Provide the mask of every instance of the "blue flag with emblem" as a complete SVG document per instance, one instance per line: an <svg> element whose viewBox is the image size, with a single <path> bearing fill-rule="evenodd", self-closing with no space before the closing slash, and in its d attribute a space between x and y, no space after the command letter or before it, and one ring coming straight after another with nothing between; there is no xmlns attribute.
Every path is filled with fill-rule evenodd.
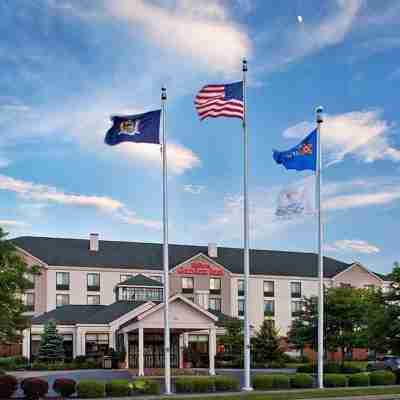
<svg viewBox="0 0 400 400"><path fill-rule="evenodd" d="M143 114L120 116L112 116L111 120L113 124L111 128L107 131L105 138L105 143L109 145L116 145L122 142L149 143L156 144L160 144L159 132L160 126L161 110L155 110Z"/></svg>
<svg viewBox="0 0 400 400"><path fill-rule="evenodd" d="M316 171L317 161L317 130L314 130L302 141L294 147L286 151L273 151L273 157L276 163L284 165L286 169L294 169L299 171L306 170L311 170Z"/></svg>

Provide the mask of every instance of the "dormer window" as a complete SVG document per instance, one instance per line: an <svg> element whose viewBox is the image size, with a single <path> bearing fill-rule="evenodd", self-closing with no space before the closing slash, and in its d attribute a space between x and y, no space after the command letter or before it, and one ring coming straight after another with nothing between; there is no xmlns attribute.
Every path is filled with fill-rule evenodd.
<svg viewBox="0 0 400 400"><path fill-rule="evenodd" d="M162 301L163 297L163 285L158 281L149 277L142 275L137 275L133 277L130 277L126 280L120 283L117 287L118 297L116 298L120 301Z"/></svg>

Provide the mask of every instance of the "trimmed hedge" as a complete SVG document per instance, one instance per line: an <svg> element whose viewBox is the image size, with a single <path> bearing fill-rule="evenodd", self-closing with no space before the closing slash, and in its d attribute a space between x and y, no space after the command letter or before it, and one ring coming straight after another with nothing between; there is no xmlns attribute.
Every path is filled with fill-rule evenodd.
<svg viewBox="0 0 400 400"><path fill-rule="evenodd" d="M259 390L265 390L272 389L274 386L274 376L272 375L257 375L253 378L252 383L254 389Z"/></svg>
<svg viewBox="0 0 400 400"><path fill-rule="evenodd" d="M396 382L396 376L393 372L389 371L375 371L370 373L370 383L372 386L379 385L394 385Z"/></svg>
<svg viewBox="0 0 400 400"><path fill-rule="evenodd" d="M288 375L276 374L267 374L263 375L256 375L253 379L252 383L254 388L257 390L280 389L290 388L290 379Z"/></svg>
<svg viewBox="0 0 400 400"><path fill-rule="evenodd" d="M28 364L28 359L25 357L20 356L16 356L14 357L0 357L0 369L2 370L9 371L17 369L26 367Z"/></svg>
<svg viewBox="0 0 400 400"><path fill-rule="evenodd" d="M291 386L294 388L312 388L314 385L314 380L312 376L308 374L304 373L297 373L291 377Z"/></svg>
<svg viewBox="0 0 400 400"><path fill-rule="evenodd" d="M365 372L365 368L361 367L360 365L356 365L349 362L344 362L341 368L341 372L345 374L354 374L358 373Z"/></svg>
<svg viewBox="0 0 400 400"><path fill-rule="evenodd" d="M156 395L160 394L161 390L161 386L159 382L157 380L151 379L141 379L133 381L132 386L133 391L134 391L140 394Z"/></svg>
<svg viewBox="0 0 400 400"><path fill-rule="evenodd" d="M347 386L347 378L345 375L341 374L324 374L324 379L323 379L325 388L326 387L343 387Z"/></svg>
<svg viewBox="0 0 400 400"><path fill-rule="evenodd" d="M240 387L240 381L236 378L229 376L216 376L215 378L214 376L214 381L215 391L219 392L220 391L238 391Z"/></svg>
<svg viewBox="0 0 400 400"><path fill-rule="evenodd" d="M214 391L214 377L194 377L192 378L176 378L175 382L176 393L208 393Z"/></svg>
<svg viewBox="0 0 400 400"><path fill-rule="evenodd" d="M11 397L17 389L18 384L18 380L13 376L9 375L2 375L4 376L0 376L0 398L11 398Z"/></svg>
<svg viewBox="0 0 400 400"><path fill-rule="evenodd" d="M76 382L72 379L63 378L59 378L54 381L53 386L53 390L57 393L63 397L69 397L73 395L75 393L76 389Z"/></svg>
<svg viewBox="0 0 400 400"><path fill-rule="evenodd" d="M370 377L369 373L363 372L362 373L358 373L350 375L349 378L349 383L348 381L349 386L354 387L369 386L370 384Z"/></svg>
<svg viewBox="0 0 400 400"><path fill-rule="evenodd" d="M100 382L92 380L83 380L78 383L77 387L77 391L78 397L83 398L98 398L105 397L105 384L102 382Z"/></svg>
<svg viewBox="0 0 400 400"><path fill-rule="evenodd" d="M129 396L131 393L131 384L129 380L113 380L108 382L107 382L105 387L106 393L108 396L115 397L121 396L121 397L125 396Z"/></svg>
<svg viewBox="0 0 400 400"><path fill-rule="evenodd" d="M21 389L23 390L25 397L29 400L37 400L46 395L49 387L48 382L42 379L33 377L24 379L21 383Z"/></svg>

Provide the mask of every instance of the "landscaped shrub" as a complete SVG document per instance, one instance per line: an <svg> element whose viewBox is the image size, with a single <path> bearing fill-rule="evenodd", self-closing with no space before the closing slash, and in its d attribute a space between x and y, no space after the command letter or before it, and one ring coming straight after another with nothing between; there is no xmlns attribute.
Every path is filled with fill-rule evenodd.
<svg viewBox="0 0 400 400"><path fill-rule="evenodd" d="M75 393L76 389L76 382L72 379L63 378L59 378L54 381L53 386L53 390L57 393L63 397L69 397L73 395Z"/></svg>
<svg viewBox="0 0 400 400"><path fill-rule="evenodd" d="M128 380L114 380L106 383L106 393L107 395L112 397L125 396L129 396L131 392L131 388L130 383Z"/></svg>
<svg viewBox="0 0 400 400"><path fill-rule="evenodd" d="M214 391L214 379L211 377L194 377L196 378L191 378L193 382L193 392L196 393L206 393Z"/></svg>
<svg viewBox="0 0 400 400"><path fill-rule="evenodd" d="M177 393L192 393L193 391L193 382L191 378L176 378L175 383L175 389Z"/></svg>
<svg viewBox="0 0 400 400"><path fill-rule="evenodd" d="M312 376L308 374L304 373L297 373L291 377L291 386L294 388L312 388L314 384L314 380Z"/></svg>
<svg viewBox="0 0 400 400"><path fill-rule="evenodd" d="M27 366L28 362L28 361L25 357L17 356L15 357L0 357L0 369L7 371L10 371L15 370L19 368L23 368Z"/></svg>
<svg viewBox="0 0 400 400"><path fill-rule="evenodd" d="M345 375L341 374L324 374L324 379L323 379L325 388L326 387L343 387L347 386L347 379Z"/></svg>
<svg viewBox="0 0 400 400"><path fill-rule="evenodd" d="M358 373L365 372L365 368L363 367L359 364L357 364L349 362L344 362L341 369L341 372L345 374L353 374Z"/></svg>
<svg viewBox="0 0 400 400"><path fill-rule="evenodd" d="M306 365L302 365L297 368L297 373L316 373L317 367L315 364L308 364Z"/></svg>
<svg viewBox="0 0 400 400"><path fill-rule="evenodd" d="M396 382L396 376L393 372L389 371L375 371L370 373L370 384L374 386L375 385L394 385Z"/></svg>
<svg viewBox="0 0 400 400"><path fill-rule="evenodd" d="M77 391L78 397L83 398L98 398L105 397L105 384L102 382L95 381L91 380L83 380L78 383L77 387Z"/></svg>
<svg viewBox="0 0 400 400"><path fill-rule="evenodd" d="M233 377L229 376L217 376L214 378L214 382L215 390L218 391L235 391L239 390L240 386L240 384L239 380Z"/></svg>
<svg viewBox="0 0 400 400"><path fill-rule="evenodd" d="M152 379L139 379L141 380L136 380L134 381L132 386L134 391L140 394L157 395L161 393L161 387L160 383L156 380Z"/></svg>
<svg viewBox="0 0 400 400"><path fill-rule="evenodd" d="M274 375L273 386L274 388L281 389L285 389L290 388L290 380L289 376L280 374L282 375Z"/></svg>
<svg viewBox="0 0 400 400"><path fill-rule="evenodd" d="M360 386L369 386L370 382L370 378L369 373L364 373L366 372L362 373L356 373L349 376L349 383L348 381L349 386L355 387Z"/></svg>
<svg viewBox="0 0 400 400"><path fill-rule="evenodd" d="M274 376L272 375L257 375L253 378L253 382L252 382L254 389L259 390L265 390L272 389L274 384Z"/></svg>
<svg viewBox="0 0 400 400"><path fill-rule="evenodd" d="M10 398L16 390L18 385L18 381L14 376L8 375L2 375L4 376L0 376L0 398Z"/></svg>
<svg viewBox="0 0 400 400"><path fill-rule="evenodd" d="M42 379L33 377L31 378L27 378L22 381L21 386L25 396L29 400L37 400L46 395L49 387L48 382Z"/></svg>
<svg viewBox="0 0 400 400"><path fill-rule="evenodd" d="M329 374L340 374L341 372L341 365L338 363L328 363L324 364L324 373Z"/></svg>

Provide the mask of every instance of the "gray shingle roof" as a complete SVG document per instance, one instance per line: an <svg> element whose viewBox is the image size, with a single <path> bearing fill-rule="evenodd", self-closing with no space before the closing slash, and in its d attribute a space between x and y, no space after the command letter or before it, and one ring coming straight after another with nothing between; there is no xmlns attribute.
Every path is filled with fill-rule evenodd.
<svg viewBox="0 0 400 400"><path fill-rule="evenodd" d="M128 301L120 301L107 305L67 305L59 307L51 311L45 313L37 317L32 319L32 325L40 325L45 323L50 320L54 320L61 325L73 325L81 323L94 324L106 324L115 320L138 307L147 302L143 301L134 302Z"/></svg>
<svg viewBox="0 0 400 400"><path fill-rule="evenodd" d="M124 281L118 284L117 286L127 285L131 286L162 287L163 287L163 284L158 281L154 279L152 279L141 274L138 274L138 275L131 277Z"/></svg>
<svg viewBox="0 0 400 400"><path fill-rule="evenodd" d="M132 268L154 270L162 270L162 245L157 243L149 243L110 241L99 241L99 252L89 252L89 241L82 239L69 239L25 236L13 239L12 242L49 265L56 266L73 266L99 268L105 267L112 268ZM250 262L251 274L259 274L308 277L317 277L317 254L308 253L261 250L250 250ZM214 259L232 273L243 274L243 250L238 248L218 247L218 257ZM171 244L169 248L170 262L170 269L200 253L207 254L207 246L196 246ZM349 264L324 256L324 267L325 277L329 278L349 267Z"/></svg>

